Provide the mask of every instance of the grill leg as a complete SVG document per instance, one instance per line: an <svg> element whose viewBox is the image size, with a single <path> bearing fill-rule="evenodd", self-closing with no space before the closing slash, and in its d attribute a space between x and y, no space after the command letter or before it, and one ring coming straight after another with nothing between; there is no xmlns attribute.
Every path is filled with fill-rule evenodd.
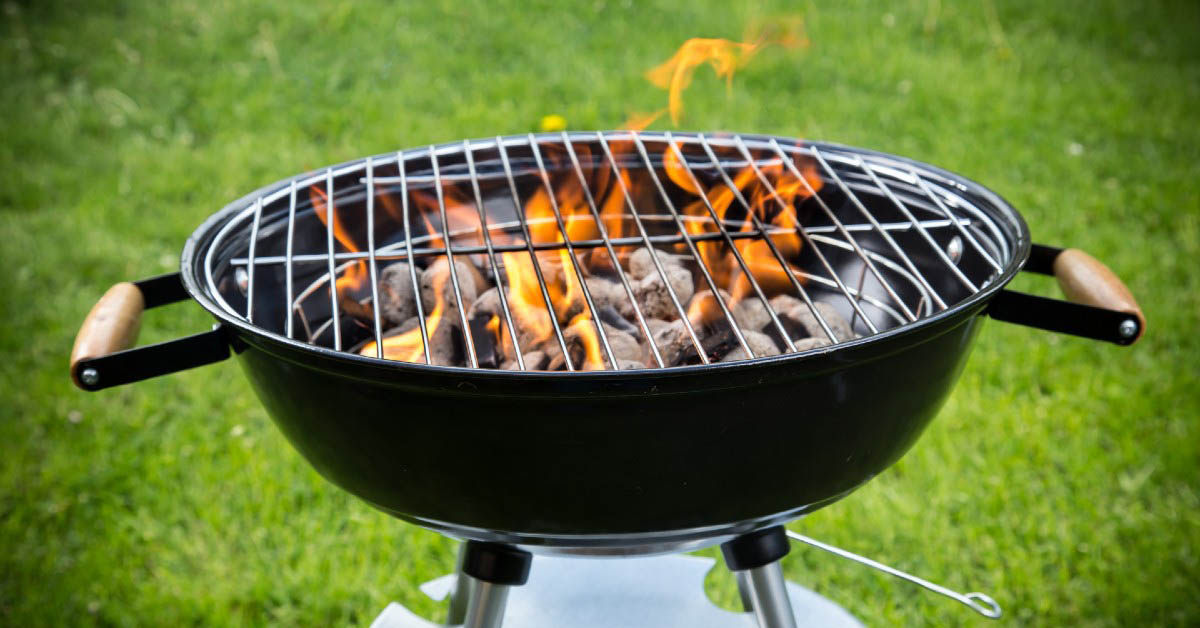
<svg viewBox="0 0 1200 628"><path fill-rule="evenodd" d="M453 626L463 624L465 620L468 605L472 596L471 589L472 579L462 571L466 556L467 542L460 544L457 560L455 583L451 595L447 618L445 624Z"/></svg>
<svg viewBox="0 0 1200 628"><path fill-rule="evenodd" d="M465 628L501 628L509 590L513 586L523 585L527 581L532 557L529 553L506 545L468 541L461 550L459 578L451 605L450 624L456 623L456 613L461 613L461 622ZM464 608L460 601L459 590L470 591Z"/></svg>
<svg viewBox="0 0 1200 628"><path fill-rule="evenodd" d="M726 543L721 547L728 567L735 572L741 597L746 610L754 612L759 628L796 628L794 614L785 585L780 560L788 553L789 543L784 529L780 526L747 534Z"/></svg>
<svg viewBox="0 0 1200 628"><path fill-rule="evenodd" d="M465 611L464 628L501 628L503 621L503 616L508 595L509 585L502 585L481 581L474 581L470 601Z"/></svg>

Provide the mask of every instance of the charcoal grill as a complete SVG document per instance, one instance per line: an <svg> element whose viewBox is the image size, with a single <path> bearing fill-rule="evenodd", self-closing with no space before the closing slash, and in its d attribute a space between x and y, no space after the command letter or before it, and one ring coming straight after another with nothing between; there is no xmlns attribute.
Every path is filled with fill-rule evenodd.
<svg viewBox="0 0 1200 628"><path fill-rule="evenodd" d="M1003 199L975 182L915 161L861 149L768 136L620 131L492 138L413 149L338 165L277 182L234 202L204 222L185 244L180 272L113 287L93 309L78 336L70 370L77 386L94 391L237 356L271 416L299 451L329 480L390 514L466 541L459 579L476 583L458 617L473 625L499 625L506 587L526 581L530 551L548 555L652 555L720 544L762 626L787 626L794 615L776 562L788 550L782 524L841 498L897 460L912 444L950 392L984 316L1127 345L1140 338L1146 322L1134 299L1110 270L1082 252L1032 244L1026 223ZM132 348L142 309L191 297L218 319L212 331L157 345ZM407 329L388 329L381 275L393 264L416 313ZM1069 301L1050 299L1004 289L1019 270L1056 275ZM483 286L495 286L498 304L489 322L471 315ZM530 362L529 317L548 323L536 347L559 360ZM440 258L448 272L428 302L421 282ZM640 339L641 361L618 356L617 332ZM657 319L639 291L657 280ZM643 277L632 276L631 250L645 249ZM977 597L958 597L985 614L999 612ZM389 337L406 334L408 347L398 360ZM664 324L678 332L674 346L661 341ZM686 269L691 285L676 283L674 267ZM748 327L745 306L766 316Z"/></svg>

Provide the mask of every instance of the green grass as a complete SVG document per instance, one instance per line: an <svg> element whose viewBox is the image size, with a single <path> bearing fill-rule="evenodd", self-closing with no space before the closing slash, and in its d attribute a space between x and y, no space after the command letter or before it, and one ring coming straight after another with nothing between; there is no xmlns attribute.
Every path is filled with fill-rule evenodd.
<svg viewBox="0 0 1200 628"><path fill-rule="evenodd" d="M862 145L930 161L982 181L1022 209L1038 242L1086 248L1124 275L1151 321L1143 343L1128 349L989 322L947 407L906 458L859 492L791 527L957 588L990 592L1006 608L1005 622L1035 625L1180 625L1200 623L1200 391L1200 199L1200 7L1190 2L807 3L797 8L722 2L640 3L594 0L568 10L556 3L254 2L6 2L0 9L0 455L0 625L365 624L392 599L436 617L442 614L414 586L452 569L454 544L364 506L320 479L277 433L233 362L94 394L70 386L65 363L77 324L108 284L172 270L186 235L217 207L261 185L308 168L421 143L534 130L541 115L561 113L573 128L605 128L666 103L640 76L689 36L738 36L748 19L802 10L813 45L805 52L767 51L736 77L730 94L704 70L688 93L684 127L778 133ZM813 550L797 547L785 562L788 577L827 595L873 625L985 623L958 605ZM149 314L142 341L162 340L205 329L211 319L186 303ZM715 574L712 588L727 605L735 598L728 575ZM1053 295L1052 282L1021 277L1017 287Z"/></svg>

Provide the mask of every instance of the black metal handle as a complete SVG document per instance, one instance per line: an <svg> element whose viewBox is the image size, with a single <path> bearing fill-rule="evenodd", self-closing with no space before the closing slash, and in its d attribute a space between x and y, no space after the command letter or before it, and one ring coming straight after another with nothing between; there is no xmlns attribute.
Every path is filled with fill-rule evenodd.
<svg viewBox="0 0 1200 628"><path fill-rule="evenodd" d="M1063 262L1065 253L1085 259L1088 270L1098 269L1107 275L1100 285L1106 288L1113 284L1129 298L1113 300L1115 306L1123 309L1112 309L1082 302L1053 299L1005 289L998 292L988 305L985 313L995 319L1052 331L1128 345L1139 339L1145 327L1143 314L1124 286L1106 267L1081 252L1034 244L1023 271L1057 276L1069 297L1101 304L1107 300L1086 295L1079 297L1072 283L1077 277L1063 277L1079 266L1073 265L1064 268Z"/></svg>
<svg viewBox="0 0 1200 628"><path fill-rule="evenodd" d="M161 343L117 351L100 355L80 354L80 342L77 338L76 351L72 358L71 373L76 385L85 390L93 391L142 380L220 361L229 357L231 348L223 326L217 324L209 331ZM133 282L137 293L127 288L128 292L135 294L140 293L141 303L125 306L139 317L141 310L184 300L189 296L181 281L180 273L176 272ZM126 347L136 338L136 320L127 342ZM103 298L93 313L104 304ZM81 330L81 338L85 333L86 328ZM89 321L96 317L90 314Z"/></svg>

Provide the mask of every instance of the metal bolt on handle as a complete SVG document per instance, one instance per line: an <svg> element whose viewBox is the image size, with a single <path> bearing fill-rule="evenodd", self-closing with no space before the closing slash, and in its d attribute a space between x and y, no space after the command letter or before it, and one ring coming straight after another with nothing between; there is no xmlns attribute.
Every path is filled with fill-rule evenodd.
<svg viewBox="0 0 1200 628"><path fill-rule="evenodd" d="M992 619L998 619L1002 614L1002 609L991 597L983 593L975 592L963 594L883 564L871 559L816 540L789 530L786 534L792 539L831 553L915 584L940 595L950 598L963 604L983 616Z"/></svg>

